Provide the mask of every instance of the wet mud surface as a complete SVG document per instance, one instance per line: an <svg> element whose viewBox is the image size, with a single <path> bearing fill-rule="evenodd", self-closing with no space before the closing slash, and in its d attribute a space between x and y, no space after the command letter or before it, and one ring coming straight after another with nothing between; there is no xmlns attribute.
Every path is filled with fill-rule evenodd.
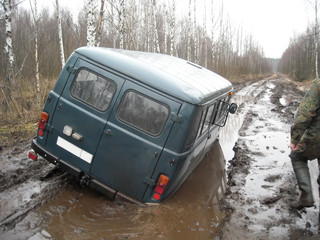
<svg viewBox="0 0 320 240"><path fill-rule="evenodd" d="M290 142L290 128L297 108L304 95L305 89L286 79L282 78L269 78L242 88L238 91L235 98L240 99L240 108L237 116L243 116L244 120L241 128L238 132L239 136L233 148L235 153L234 157L229 162L227 172L228 186L222 206L226 216L220 239L319 239L318 230L319 199L318 186L315 181L319 173L316 161L309 162L315 202L316 207L309 208L299 211L290 209L289 204L298 199L299 194L289 155L290 151L288 146Z"/></svg>
<svg viewBox="0 0 320 240"><path fill-rule="evenodd" d="M288 204L299 196L289 157L289 131L297 108L306 88L279 76L275 76L260 81L236 84L233 100L239 107L237 113L230 116L226 127L222 129L219 140L187 180L173 196L162 204L143 207L117 199L113 201L90 189L81 187L70 175L62 172L42 159L34 162L26 158L30 147L30 142L22 143L10 148L0 149L0 239L124 239L246 239L319 239L318 231L319 196L316 181L318 169L314 162L310 162L316 202L316 207L293 212Z"/></svg>

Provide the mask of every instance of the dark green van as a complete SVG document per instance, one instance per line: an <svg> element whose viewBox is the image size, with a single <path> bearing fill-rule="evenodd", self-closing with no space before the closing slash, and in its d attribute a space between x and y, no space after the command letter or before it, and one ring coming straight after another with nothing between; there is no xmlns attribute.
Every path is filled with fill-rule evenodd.
<svg viewBox="0 0 320 240"><path fill-rule="evenodd" d="M36 161L38 154L52 163L76 176L81 182L102 192L113 199L118 196L138 202L159 203L175 192L210 149L217 138L220 126L224 126L229 112L234 113L236 104L228 104L233 90L231 83L217 74L190 62L167 55L134 51L84 47L76 50L69 58L54 88L47 98L40 120L37 136L32 142L33 151L29 153L29 157Z"/></svg>

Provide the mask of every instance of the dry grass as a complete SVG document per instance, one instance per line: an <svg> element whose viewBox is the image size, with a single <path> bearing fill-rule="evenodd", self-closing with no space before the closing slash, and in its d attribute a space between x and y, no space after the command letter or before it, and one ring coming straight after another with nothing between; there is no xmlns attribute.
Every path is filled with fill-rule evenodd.
<svg viewBox="0 0 320 240"><path fill-rule="evenodd" d="M41 79L41 91L40 95L41 103L39 107L37 103L36 88L35 84L29 81L25 81L13 82L12 85L13 86L11 91L12 97L12 102L10 102L9 107L6 112L2 104L2 108L0 112L0 147L4 147L11 146L20 142L24 141L29 140L36 135L37 127L41 110L43 107L46 98L49 92L53 87L57 79L48 80L50 79ZM5 103L3 93L0 93L0 103Z"/></svg>

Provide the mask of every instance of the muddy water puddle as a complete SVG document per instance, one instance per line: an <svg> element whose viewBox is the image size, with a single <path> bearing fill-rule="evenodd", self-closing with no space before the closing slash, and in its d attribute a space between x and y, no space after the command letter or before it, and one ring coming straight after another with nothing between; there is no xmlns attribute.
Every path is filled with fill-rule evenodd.
<svg viewBox="0 0 320 240"><path fill-rule="evenodd" d="M70 189L63 192L58 199L52 201L36 211L36 215L41 223L42 229L32 240L39 239L213 239L220 227L223 218L223 214L220 210L219 203L224 193L226 181L225 176L225 163L222 151L219 143L217 142L212 149L186 181L172 197L163 203L158 205L150 205L146 207L142 207L129 203L124 202L120 200L110 201L104 196L87 188L79 191L79 189Z"/></svg>
<svg viewBox="0 0 320 240"><path fill-rule="evenodd" d="M248 111L247 107L243 107L234 115L230 115L226 126L221 129L219 141L214 146L210 152L173 196L163 203L158 205L150 205L146 207L142 207L120 200L110 201L105 196L87 188L79 189L77 185L69 184L68 188L61 186L61 193L55 198L36 210L32 210L23 221L16 224L14 229L1 235L7 239L26 239L33 240L56 239L175 239L214 239L220 229L224 214L220 209L220 201L224 194L226 183L226 161L231 160L234 154L232 149L238 137L238 132ZM252 87L242 90L231 100L240 106L254 99L256 92ZM2 198L2 209L6 208L3 204L6 199ZM13 210L9 206L7 211ZM26 194L28 191L23 190Z"/></svg>
<svg viewBox="0 0 320 240"><path fill-rule="evenodd" d="M38 220L39 226L35 225L40 231L29 240L56 239L174 239L213 239L219 232L224 215L220 208L220 201L224 194L226 186L226 160L232 159L234 153L232 149L238 137L238 133L247 110L230 115L226 126L221 129L220 141L216 142L210 152L202 161L195 170L173 196L163 203L158 205L150 205L142 207L119 200L113 201L108 200L105 196L87 188L80 190L76 187L65 190L58 198L50 202L36 211L35 216ZM232 100L239 105L253 99L252 95L247 92L241 93Z"/></svg>

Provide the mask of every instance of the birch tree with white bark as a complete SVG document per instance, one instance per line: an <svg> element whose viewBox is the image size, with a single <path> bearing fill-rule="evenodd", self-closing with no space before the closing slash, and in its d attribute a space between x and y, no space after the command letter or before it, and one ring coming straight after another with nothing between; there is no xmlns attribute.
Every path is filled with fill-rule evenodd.
<svg viewBox="0 0 320 240"><path fill-rule="evenodd" d="M119 17L120 31L120 42L119 47L120 49L124 49L124 43L125 27L125 10L126 12L125 5L125 0L121 0L120 3Z"/></svg>
<svg viewBox="0 0 320 240"><path fill-rule="evenodd" d="M60 55L62 69L64 67L65 63L64 49L63 38L62 30L61 17L61 12L59 2L59 0L56 0L56 10L58 25L58 33L59 39Z"/></svg>
<svg viewBox="0 0 320 240"><path fill-rule="evenodd" d="M14 63L13 43L12 30L12 4L11 0L2 0L1 4L4 10L5 24L5 34L4 55L5 55L7 60L6 73L5 77L3 79L3 86L0 86L1 88L1 92L3 93L5 101L4 104L4 109L5 111L9 108L11 100L11 83L13 79Z"/></svg>
<svg viewBox="0 0 320 240"><path fill-rule="evenodd" d="M154 45L153 52L155 52L160 53L160 49L159 38L157 26L156 11L156 1L154 0L152 0L152 18L154 39Z"/></svg>
<svg viewBox="0 0 320 240"><path fill-rule="evenodd" d="M315 0L314 4L315 12L315 28L314 32L315 44L315 65L316 79L319 79L318 62L318 47L319 35L318 18L318 0Z"/></svg>
<svg viewBox="0 0 320 240"><path fill-rule="evenodd" d="M96 22L96 10L98 7L97 0L87 0L86 3L86 7L87 13L86 11L87 17L87 46L89 46L96 47L100 45L104 16L104 8L105 0L100 0L100 7L98 20Z"/></svg>
<svg viewBox="0 0 320 240"><path fill-rule="evenodd" d="M175 16L176 12L175 11L176 5L176 1L174 0L172 2L172 11L170 25L170 55L174 55L175 47Z"/></svg>
<svg viewBox="0 0 320 240"><path fill-rule="evenodd" d="M88 0L86 1L87 17L87 46L95 46L96 33L95 20L95 16L94 12L97 6L96 5L96 1L94 0Z"/></svg>
<svg viewBox="0 0 320 240"><path fill-rule="evenodd" d="M197 3L196 5L196 0L194 0L194 13L193 17L194 17L193 25L192 30L193 28L193 35L192 33L194 44L193 43L194 47L194 62L197 63L198 63L198 54L199 50L198 49L198 44L197 37L198 39L197 28L197 20L196 7Z"/></svg>
<svg viewBox="0 0 320 240"><path fill-rule="evenodd" d="M30 6L32 13L33 20L34 26L34 39L35 51L34 55L35 59L35 70L36 86L37 104L39 108L40 106L40 101L41 103L40 96L40 81L39 62L39 46L38 41L39 43L38 34L38 21L39 23L38 11L37 0L33 0L33 4L31 0L29 0Z"/></svg>
<svg viewBox="0 0 320 240"><path fill-rule="evenodd" d="M192 22L191 13L191 8L192 2L193 1L189 0L189 4L188 21L188 31L187 35L188 33L187 49L187 60L190 61L191 61L191 33L190 35L191 31L191 26Z"/></svg>
<svg viewBox="0 0 320 240"><path fill-rule="evenodd" d="M169 17L168 9L166 3L164 3L164 8L165 14L164 21L163 26L164 24L164 51L165 55L168 51L167 48L168 50L167 38L169 34L168 33L168 27L167 27L169 20L168 15Z"/></svg>
<svg viewBox="0 0 320 240"><path fill-rule="evenodd" d="M206 34L207 36L206 27L207 29L206 25L207 21L206 8L206 1L204 0L204 8L203 25L203 36L202 36L204 43L204 57L203 55L204 61L204 67L206 68L208 67L208 63L207 59L208 61L207 50L208 52L207 43L207 38Z"/></svg>

